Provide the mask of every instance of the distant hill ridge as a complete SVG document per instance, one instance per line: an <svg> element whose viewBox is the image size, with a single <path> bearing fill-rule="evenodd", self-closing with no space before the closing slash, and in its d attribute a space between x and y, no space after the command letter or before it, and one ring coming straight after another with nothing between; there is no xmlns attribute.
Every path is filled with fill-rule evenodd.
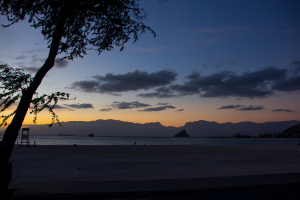
<svg viewBox="0 0 300 200"><path fill-rule="evenodd" d="M292 126L288 128L282 132L283 135L296 136L296 134L299 138L300 132L300 124L299 124Z"/></svg>
<svg viewBox="0 0 300 200"><path fill-rule="evenodd" d="M300 123L300 121L293 120L293 121L270 122L260 123L249 122L229 123L220 123L201 120L193 122L187 122L184 126L180 127L164 126L157 122L141 124L138 123L126 122L118 120L98 120L89 122L79 121L61 122L62 126L54 125L50 128L46 125L23 125L30 128L30 134L37 135L58 135L59 133L64 134L70 134L86 136L93 131L96 136L125 136L158 137L174 137L175 134L185 129L191 137L227 136L229 136L237 132L253 136L258 136L259 133L281 133L288 128ZM5 133L3 130L1 134Z"/></svg>

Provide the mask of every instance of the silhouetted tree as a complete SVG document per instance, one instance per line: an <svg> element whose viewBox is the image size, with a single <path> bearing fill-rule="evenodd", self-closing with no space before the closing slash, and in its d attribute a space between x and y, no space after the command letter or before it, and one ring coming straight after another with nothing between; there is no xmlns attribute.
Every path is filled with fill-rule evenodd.
<svg viewBox="0 0 300 200"><path fill-rule="evenodd" d="M1 15L6 15L10 24L1 26L8 27L28 17L28 22L35 28L41 28L41 32L45 39L48 43L49 53L45 62L33 78L26 76L20 75L21 79L10 84L13 92L17 88L20 101L16 109L13 113L13 118L6 130L2 141L0 145L1 156L0 161L1 169L0 173L1 181L1 190L6 189L9 182L11 170L11 163L8 164L15 142L30 104L34 102L33 97L38 87L47 73L54 65L56 56L59 54L63 55L62 59L72 59L78 57L82 57L86 54L87 50L95 50L100 54L105 50L109 51L115 47L120 47L120 51L124 49L124 45L133 37L133 42L136 42L141 34L148 30L155 36L155 32L141 21L147 16L143 9L139 7L138 0L0 0L0 9ZM35 100L41 103L52 98L52 100L59 98L68 99L68 95L61 93L56 93L52 96L36 97ZM3 105L7 105L14 101L15 96L11 96ZM15 71L17 75L21 71ZM6 67L2 66L3 70Z"/></svg>

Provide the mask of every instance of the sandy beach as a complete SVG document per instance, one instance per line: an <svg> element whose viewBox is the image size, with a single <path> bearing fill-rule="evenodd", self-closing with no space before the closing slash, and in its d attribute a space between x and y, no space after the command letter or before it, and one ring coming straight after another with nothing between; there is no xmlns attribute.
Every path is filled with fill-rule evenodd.
<svg viewBox="0 0 300 200"><path fill-rule="evenodd" d="M300 172L300 146L296 144L243 145L209 146L188 145L180 146L175 145L161 146L126 145L122 146L83 146L77 145L76 147L59 145L55 146L21 147L15 147L11 159L13 163L13 183L28 182L55 182L90 181L131 180L144 180L167 179L215 177L267 174L286 173Z"/></svg>

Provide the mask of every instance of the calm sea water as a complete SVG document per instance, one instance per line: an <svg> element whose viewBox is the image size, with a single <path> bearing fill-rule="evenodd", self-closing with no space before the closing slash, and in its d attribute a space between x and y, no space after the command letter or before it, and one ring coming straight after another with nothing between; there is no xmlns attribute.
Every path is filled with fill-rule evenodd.
<svg viewBox="0 0 300 200"><path fill-rule="evenodd" d="M244 145L253 144L265 144L280 143L284 144L291 143L300 143L300 138L192 138L194 137L186 138L164 137L103 137L71 136L42 136L30 135L30 144L33 144L35 140L37 145L71 145L75 144L80 145L133 145L135 141L137 145L155 145L235 145L246 144ZM22 141L19 136L16 143ZM3 135L0 135L0 139L2 139Z"/></svg>

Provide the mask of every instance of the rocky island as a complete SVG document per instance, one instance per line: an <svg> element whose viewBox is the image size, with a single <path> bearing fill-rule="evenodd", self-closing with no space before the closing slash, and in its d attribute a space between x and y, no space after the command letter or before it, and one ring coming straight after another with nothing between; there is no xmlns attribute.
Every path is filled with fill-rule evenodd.
<svg viewBox="0 0 300 200"><path fill-rule="evenodd" d="M186 133L185 128L184 130L176 134L174 137L191 137Z"/></svg>

